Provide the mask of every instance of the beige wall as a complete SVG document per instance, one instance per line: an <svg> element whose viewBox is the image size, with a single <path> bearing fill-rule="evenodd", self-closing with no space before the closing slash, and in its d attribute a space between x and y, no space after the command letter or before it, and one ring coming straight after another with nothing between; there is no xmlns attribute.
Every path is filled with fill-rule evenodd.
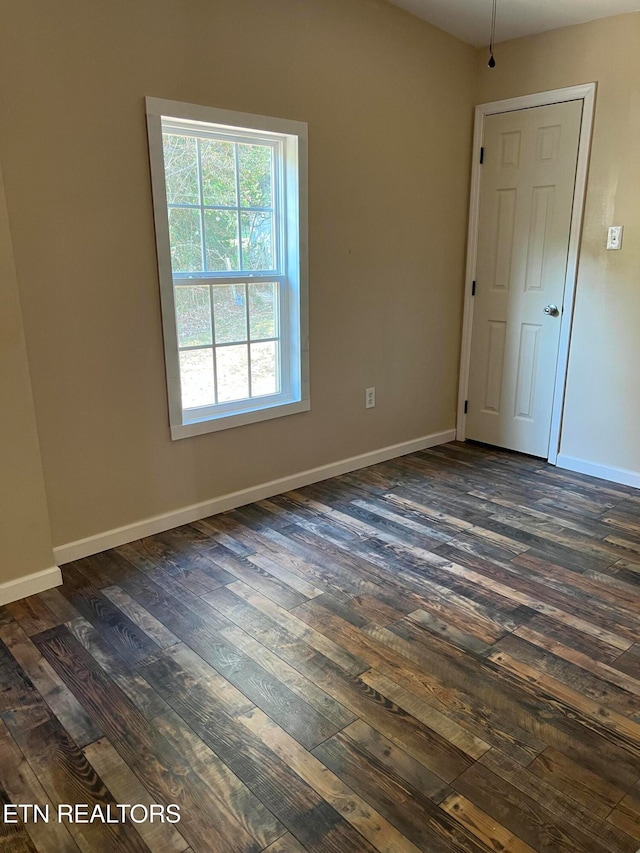
<svg viewBox="0 0 640 853"><path fill-rule="evenodd" d="M62 0L56 2L0 0L0 146L54 543L59 545L296 472L453 427L456 394L472 104L596 80L598 96L562 448L567 456L639 472L640 365L640 240L640 157L640 14L621 16L499 45L495 71L486 70L486 51L474 50L380 0ZM310 134L310 260L312 412L172 443L169 436L143 105L144 94L308 121ZM0 194L0 387L2 459L0 501L0 583L53 564L5 199ZM604 244L608 224L626 225L623 252L606 253ZM365 412L362 393L369 384L377 387L377 407Z"/></svg>
<svg viewBox="0 0 640 853"><path fill-rule="evenodd" d="M475 64L473 49L379 0L56 0L0 0L0 141L54 541L59 545L299 471L454 427ZM308 121L310 144L310 216L311 412L171 443L169 437L157 278L143 106L146 95ZM364 388L377 386L377 408L364 411Z"/></svg>
<svg viewBox="0 0 640 853"><path fill-rule="evenodd" d="M504 43L496 48L497 67L490 71L486 66L486 49L478 53L479 103L593 81L598 84L593 141L577 291L561 449L562 454L604 466L640 472L640 222L640 13L633 13ZM615 224L625 225L623 251L608 253L605 249L607 226Z"/></svg>
<svg viewBox="0 0 640 853"><path fill-rule="evenodd" d="M20 307L2 174L0 169L0 449L0 579L1 584L54 566L45 493ZM0 589L0 603L12 598Z"/></svg>

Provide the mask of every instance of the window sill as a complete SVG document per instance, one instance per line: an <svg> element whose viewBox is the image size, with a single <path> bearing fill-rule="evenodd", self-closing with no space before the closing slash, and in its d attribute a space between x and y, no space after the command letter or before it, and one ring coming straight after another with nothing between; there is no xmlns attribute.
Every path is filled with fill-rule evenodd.
<svg viewBox="0 0 640 853"><path fill-rule="evenodd" d="M230 415L219 415L212 418L171 426L171 439L175 440L228 429L249 424L294 414L310 410L310 401L306 399L298 402L279 404Z"/></svg>

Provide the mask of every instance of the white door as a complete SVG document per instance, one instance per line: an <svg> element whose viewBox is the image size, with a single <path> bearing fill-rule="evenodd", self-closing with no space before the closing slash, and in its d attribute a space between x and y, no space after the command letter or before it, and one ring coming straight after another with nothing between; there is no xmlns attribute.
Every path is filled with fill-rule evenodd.
<svg viewBox="0 0 640 853"><path fill-rule="evenodd" d="M478 249L471 346L466 436L475 440L547 458L570 231L583 101L579 100L486 116L479 214Z"/></svg>

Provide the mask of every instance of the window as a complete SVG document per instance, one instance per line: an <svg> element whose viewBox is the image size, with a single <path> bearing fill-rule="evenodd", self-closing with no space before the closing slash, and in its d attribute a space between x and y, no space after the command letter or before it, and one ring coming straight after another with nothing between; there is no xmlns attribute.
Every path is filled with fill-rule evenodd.
<svg viewBox="0 0 640 853"><path fill-rule="evenodd" d="M308 410L306 291L306 124L147 98L147 116L164 334L171 432L174 439Z"/></svg>

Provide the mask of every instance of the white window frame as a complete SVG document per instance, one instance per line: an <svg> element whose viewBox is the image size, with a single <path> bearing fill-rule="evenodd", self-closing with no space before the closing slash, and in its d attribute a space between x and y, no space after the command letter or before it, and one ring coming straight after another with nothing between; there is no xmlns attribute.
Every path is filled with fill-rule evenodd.
<svg viewBox="0 0 640 853"><path fill-rule="evenodd" d="M307 163L307 123L243 113L155 98L146 97L146 108L151 176L161 301L171 438L175 440L310 410L308 357ZM207 131L203 124L215 126L212 130L228 134L230 141L243 141L258 137L283 153L277 158L283 164L277 175L276 190L283 220L276 227L277 238L276 254L280 256L277 271L261 271L255 275L245 271L181 274L172 272L162 133L171 120L181 123L193 123L194 129ZM182 404L178 339L174 295L175 281L186 279L195 285L213 280L221 284L277 281L280 304L280 374L281 388L278 394L184 410Z"/></svg>

